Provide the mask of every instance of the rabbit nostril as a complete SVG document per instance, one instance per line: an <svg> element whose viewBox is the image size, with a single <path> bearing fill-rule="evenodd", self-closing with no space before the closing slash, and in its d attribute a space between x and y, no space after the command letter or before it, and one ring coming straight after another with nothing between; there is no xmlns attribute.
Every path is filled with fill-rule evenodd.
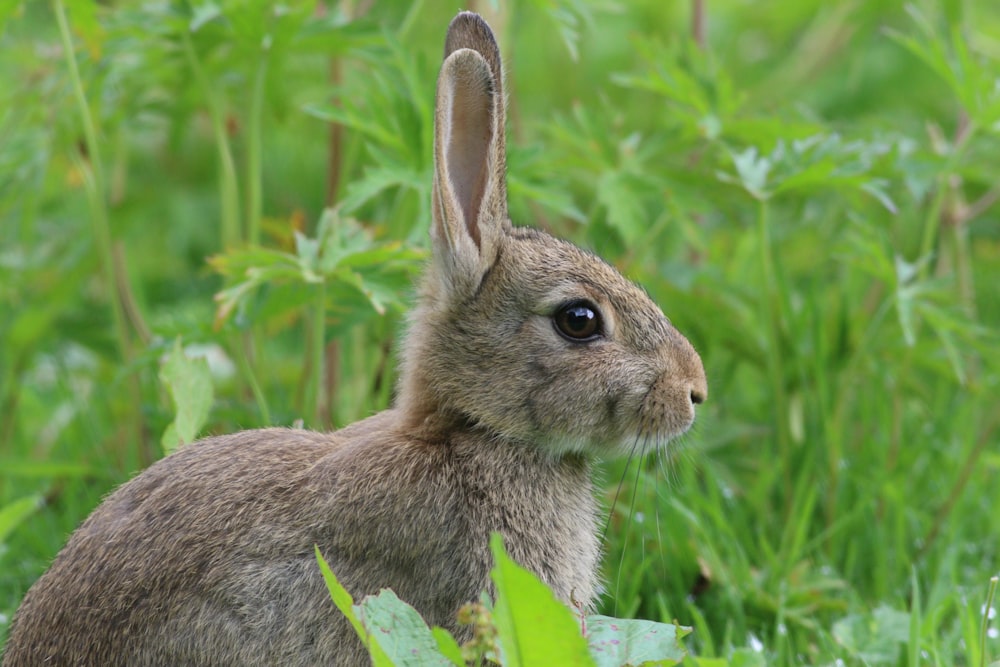
<svg viewBox="0 0 1000 667"><path fill-rule="evenodd" d="M690 399L693 404L700 404L704 402L705 398L703 393L697 390L692 389L690 393Z"/></svg>

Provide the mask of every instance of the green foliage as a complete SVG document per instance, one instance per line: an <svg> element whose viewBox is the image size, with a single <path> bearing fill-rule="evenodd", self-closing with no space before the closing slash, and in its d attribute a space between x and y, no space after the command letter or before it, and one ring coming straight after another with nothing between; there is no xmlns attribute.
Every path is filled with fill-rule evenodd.
<svg viewBox="0 0 1000 667"><path fill-rule="evenodd" d="M1000 91L1000 10L991 0L891 2L652 2L526 0L485 4L509 65L509 195L514 223L539 225L591 248L643 284L704 357L711 391L694 431L666 454L606 465L600 492L609 505L604 613L693 626L686 664L984 665L1000 656L987 584L1000 568L998 416L1000 389ZM19 600L71 532L109 489L161 454L160 436L175 419L181 436L300 421L312 428L338 427L388 405L394 384L393 353L426 244L431 176L432 100L444 29L456 8L437 3L232 0L120 3L54 0L0 6L0 444L0 639ZM204 364L167 372L177 340ZM213 388L213 400L183 387L193 381ZM703 31L691 33L694 7L704 9Z"/></svg>
<svg viewBox="0 0 1000 667"><path fill-rule="evenodd" d="M486 656L492 661L510 667L540 665L569 665L609 667L628 665L677 665L686 654L679 641L690 629L647 621L592 616L578 620L534 574L514 562L505 552L501 535L493 534L490 545L496 565L491 573L497 595L495 607L484 595L486 606L478 622L477 633L483 631L481 620L488 626L487 633L495 639ZM370 654L375 665L464 665L468 662L481 664L482 655L467 661L453 636L441 628L429 629L417 612L388 589L357 604L339 582L317 547L316 557L331 597L339 610L346 616Z"/></svg>
<svg viewBox="0 0 1000 667"><path fill-rule="evenodd" d="M597 615L586 618L586 638L597 667L617 667L621 665L643 664L668 665L678 664L687 654L679 640L690 633L691 629L681 626L636 619L620 619Z"/></svg>
<svg viewBox="0 0 1000 667"><path fill-rule="evenodd" d="M5 540L8 536L18 525L22 523L36 511L40 505L42 499L37 496L30 496L11 502L0 509L0 545L3 545Z"/></svg>
<svg viewBox="0 0 1000 667"><path fill-rule="evenodd" d="M193 442L208 417L213 398L212 378L205 358L192 359L186 356L178 338L170 354L161 367L160 380L169 392L176 412L175 418L167 427L163 434L161 441L165 454L171 454L178 446Z"/></svg>
<svg viewBox="0 0 1000 667"><path fill-rule="evenodd" d="M505 553L501 537L495 533L491 539L491 549L496 564L490 575L498 593L493 611L503 662L512 667L526 667L530 665L555 664L563 660L569 664L594 665L588 653L588 644L580 632L579 624L565 606L529 571L513 562Z"/></svg>

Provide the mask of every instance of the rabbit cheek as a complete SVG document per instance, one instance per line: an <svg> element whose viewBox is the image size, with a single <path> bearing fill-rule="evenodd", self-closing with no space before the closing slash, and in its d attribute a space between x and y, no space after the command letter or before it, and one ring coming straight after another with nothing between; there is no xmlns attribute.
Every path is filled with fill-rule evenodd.
<svg viewBox="0 0 1000 667"><path fill-rule="evenodd" d="M634 442L638 432L636 416L640 411L645 391L635 388L631 379L626 387L621 381L622 377L640 375L640 369L622 369L612 346L596 345L584 354L578 353L541 357L533 361L524 376L532 379L531 386L525 393L522 408L532 427L537 441L552 451L563 453L571 451L590 454L606 454L628 436Z"/></svg>

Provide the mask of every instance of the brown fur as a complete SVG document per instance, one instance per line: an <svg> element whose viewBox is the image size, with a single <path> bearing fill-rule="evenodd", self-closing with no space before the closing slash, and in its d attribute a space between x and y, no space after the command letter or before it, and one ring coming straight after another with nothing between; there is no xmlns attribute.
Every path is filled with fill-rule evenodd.
<svg viewBox="0 0 1000 667"><path fill-rule="evenodd" d="M689 427L707 390L700 358L643 292L595 256L538 231L510 226L506 213L502 87L499 52L487 25L475 14L461 13L450 25L438 93L436 122L433 254L402 352L402 372L397 406L331 434L269 428L206 439L165 458L111 494L72 536L51 567L28 592L14 619L3 665L128 665L367 664L359 641L329 599L312 552L317 544L339 578L356 598L389 587L430 621L456 632L455 610L490 588L489 534L502 532L511 555L550 585L560 599L592 605L597 593L597 513L586 462L593 456L622 454L635 446L660 446ZM603 337L587 343L572 343L555 332L552 317L561 304L589 299L604 315Z"/></svg>

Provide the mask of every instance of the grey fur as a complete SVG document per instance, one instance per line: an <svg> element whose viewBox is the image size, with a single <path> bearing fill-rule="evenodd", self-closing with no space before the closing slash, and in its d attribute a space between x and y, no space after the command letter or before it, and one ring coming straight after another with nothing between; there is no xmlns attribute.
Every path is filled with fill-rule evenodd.
<svg viewBox="0 0 1000 667"><path fill-rule="evenodd" d="M402 351L402 369L397 406L331 434L270 428L206 439L165 458L112 493L74 533L49 570L32 586L14 617L3 665L366 665L361 644L328 598L312 553L315 543L355 598L389 587L429 620L464 636L454 620L457 608L490 588L488 537L501 531L512 556L547 582L561 600L592 606L598 589L598 525L588 466L590 457L625 454L636 442L659 446L689 428L707 389L700 357L644 293L599 258L538 231L512 227L506 215L504 117L499 51L487 24L475 14L461 12L449 28L437 99L432 256ZM556 332L551 318L560 305L584 297L604 314L604 337L588 343L571 343Z"/></svg>

